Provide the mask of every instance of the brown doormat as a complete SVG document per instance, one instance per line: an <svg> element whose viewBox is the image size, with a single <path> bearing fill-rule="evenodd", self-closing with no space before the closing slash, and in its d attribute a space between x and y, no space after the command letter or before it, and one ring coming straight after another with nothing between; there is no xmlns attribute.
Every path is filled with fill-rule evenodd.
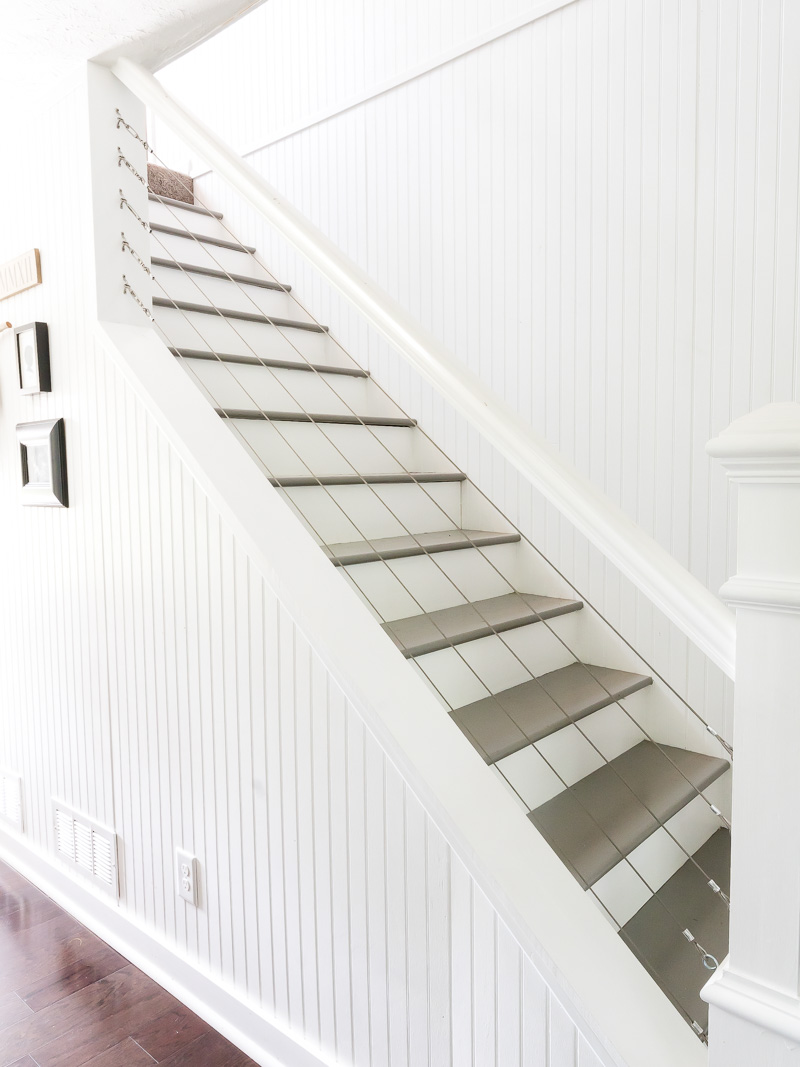
<svg viewBox="0 0 800 1067"><path fill-rule="evenodd" d="M148 164L148 184L152 193L190 204L194 204L193 185L193 180L190 176L176 172L160 166Z"/></svg>

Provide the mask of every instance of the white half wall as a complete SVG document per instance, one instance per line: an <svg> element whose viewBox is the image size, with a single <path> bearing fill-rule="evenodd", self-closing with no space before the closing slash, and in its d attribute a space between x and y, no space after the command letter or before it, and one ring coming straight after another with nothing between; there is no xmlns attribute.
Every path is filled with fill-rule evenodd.
<svg viewBox="0 0 800 1067"><path fill-rule="evenodd" d="M733 568L728 487L703 450L706 442L736 417L771 400L800 399L797 352L799 89L800 12L780 0L578 0L572 2L407 0L379 3L271 0L264 7L160 73L165 85L227 139L354 259L715 593ZM698 653L555 514L295 258L209 176L197 185L320 317L506 513L716 728L730 737L730 686ZM155 144L168 163L204 171L158 126Z"/></svg>
<svg viewBox="0 0 800 1067"><path fill-rule="evenodd" d="M93 259L85 82L67 84L15 137L15 167L0 172L0 200L7 207L0 235L0 262L34 245L41 249L44 284L2 304L2 317L18 325L37 319L49 323L53 386L51 394L19 396L10 331L0 334L0 764L23 779L24 834L0 830L0 850L81 915L95 913L97 927L178 994L191 991L190 1005L270 1065L269 1033L289 1033L326 1063L372 1065L598 1067L600 1060L476 884L198 487L156 424L95 341ZM57 863L50 804L53 795L120 835L121 897L118 907ZM68 510L21 507L17 421L65 418L70 500ZM174 855L180 846L199 858L201 908L193 910L175 896ZM300 1050L288 1067L311 1062Z"/></svg>

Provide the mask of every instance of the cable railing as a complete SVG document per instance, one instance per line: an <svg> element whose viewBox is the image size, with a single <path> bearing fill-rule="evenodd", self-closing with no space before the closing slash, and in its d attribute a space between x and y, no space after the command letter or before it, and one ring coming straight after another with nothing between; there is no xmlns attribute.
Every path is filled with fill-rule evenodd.
<svg viewBox="0 0 800 1067"><path fill-rule="evenodd" d="M592 484L558 456L517 413L488 392L474 375L455 363L446 349L291 205L224 142L172 98L151 74L124 57L112 67L116 77L178 132L185 144L202 156L208 165L267 219L390 343L409 363L509 461L682 632L732 679L734 675L735 631L733 614L704 586Z"/></svg>
<svg viewBox="0 0 800 1067"><path fill-rule="evenodd" d="M485 634L498 641L527 680L541 688L542 693L556 708L566 726L571 726L601 764L611 768L620 785L638 804L642 802L582 724L545 689L542 682L506 635L483 611L480 604L472 601L444 566L438 554L426 551L424 535L416 534L377 491L376 483L356 468L318 414L306 410L301 400L277 374L276 362L283 362L282 370L287 370L292 361L275 361L263 356L221 307L209 298L196 278L203 275L192 270L192 265L181 262L169 251L169 247L135 210L120 189L120 209L128 211L138 224L147 230L160 247L157 258L161 265L170 263L177 276L187 280L211 311L224 321L255 363L269 373L277 386L284 391L302 420L314 424L333 451L350 471L348 484L362 485L377 498L396 526L400 528L450 587L452 595L462 603L469 603L479 619ZM429 504L441 514L443 526L447 529L453 525L453 517L429 488L425 473L414 470L395 453L370 419L361 415L335 386L327 369L310 361L283 319L265 312L245 287L249 284L242 276L227 269L219 258L189 228L176 210L161 200L177 225L171 228L202 246L203 255L214 263L214 270L220 273L254 309L253 313L266 322L292 351L296 365L315 375L317 379L344 412L349 424L369 434L372 442L400 472L404 480L415 485L417 491L425 496ZM331 504L348 524L354 528L377 562L391 569L392 557L383 550L379 539L369 536L367 531L361 528L352 513L346 510L324 475L316 473L285 431L275 412L266 410L236 375L232 365L215 348L215 343L204 335L198 325L180 305L187 302L172 299L166 286L148 264L143 261L126 237L123 225L121 233L123 251L127 251L141 270L147 273L150 281L162 290L161 306L179 314L184 325L191 329L212 360L224 368L225 373L253 406L248 412L271 427L300 466L307 472L302 479L303 488L313 487L323 491ZM575 790L576 781L570 782L557 767L540 741L525 739L525 747L532 747L563 790L567 791L575 798L583 813L597 829L618 858L615 862L624 863L664 910L665 917L676 927L676 936L683 938L687 948L696 951L700 966L713 968L717 961L696 940L659 897L660 885L650 883L641 870L637 869L630 857L622 852ZM603 691L605 698L603 706L608 707L614 705L620 709L628 722L646 740L655 746L696 796L701 798L723 827L728 828L728 824L719 808L691 780L675 762L663 745L650 734L622 702L568 646L564 637L545 614L526 601L532 621L543 627L563 651L571 657L571 664L581 669L589 680ZM499 714L506 715L497 697L460 645L453 643L434 617L427 613L419 598L394 568L393 579L399 583L408 599L420 614L425 614L441 637L442 645L458 657L460 664L496 705ZM223 398L214 396L207 383L197 371L192 361L193 357L184 355L185 346L179 343L161 317L157 325L168 346L223 416L227 413ZM684 857L700 874L721 907L728 908L727 898L710 874L701 867L696 858L678 839L664 820L644 805L654 824L661 828ZM251 442L238 424L237 412L227 415L231 427L268 478L278 487L299 479L282 477L280 469L272 469L264 456ZM463 538L465 546L479 554L508 593L521 596L494 557L466 531ZM321 333L325 329L279 280L253 255L254 260L270 279L272 287L294 303ZM414 661L447 709L451 712L457 710L443 691L434 674L427 668L424 655ZM321 544L325 545L325 538L311 516L300 507L297 501L284 492L284 497ZM347 575L376 616L384 622L388 622L374 598L353 573ZM119 115L117 127L124 127L130 135L137 138L158 163L162 162L140 134ZM146 303L138 297L135 286L126 275L124 282L126 291L152 319L152 313ZM120 149L118 162L147 188L146 181ZM603 910L618 925L592 884L587 887ZM497 764L499 760L493 761L490 754L482 750L479 739L470 737L487 762ZM714 731L707 728L729 756L731 747ZM505 781L526 807L526 803L513 781L503 775ZM368 378L375 393L382 395L394 409L394 401ZM416 431L424 437L429 447L444 458L433 442L416 426ZM333 337L329 341L338 348L347 360L352 359ZM231 232L223 225L235 244L250 255ZM697 713L683 700L684 706L699 719ZM525 540L522 535L515 531L514 540ZM404 420L410 429L414 425L412 420ZM697 1030L694 1020L689 1020ZM496 768L503 774L501 766Z"/></svg>
<svg viewBox="0 0 800 1067"><path fill-rule="evenodd" d="M338 393L332 384L324 375L335 369L312 364L293 341L290 336L286 333L284 328L286 324L276 317L271 317L265 314L243 287L242 283L247 284L252 284L253 279L249 279L245 281L242 277L236 277L225 269L220 261L215 258L208 250L204 248L204 253L214 260L217 270L224 275L226 279L234 283L242 294L252 303L254 310L272 325L281 336L293 349L298 361L304 362L309 370L314 372L337 399L343 401L348 408L353 424L358 425L369 432L375 437L373 425L365 420L357 414L350 404ZM179 263L172 255L171 260L172 264L191 280L198 292L198 295L206 296L201 286L190 277L195 271L193 266ZM255 361L271 371L274 367L274 361L270 361L259 357L254 347L243 336L239 331L234 328L234 331L237 335L250 350L253 355ZM180 224L179 228L182 230L182 235L190 238L198 244L202 244L202 239L192 232L184 222L177 214L171 206L167 205L176 222ZM309 477L304 484L312 484L327 489L327 485L311 472L311 469L293 448L297 457L306 467L309 472ZM233 377L239 387L242 388L241 382L233 376L233 373L219 354L213 352L209 343L208 353L225 366L226 371ZM706 728L725 749L730 754L732 750L725 740L715 731L705 723ZM310 318L321 332L327 329L319 324L295 296L290 297ZM135 257L143 268L152 276L152 273L141 260L125 239L123 234L123 249L129 250ZM351 477L357 482L372 488L374 483L370 481L368 476L355 474ZM251 399L256 406L255 410L264 418L264 421L270 421L269 414L262 409L252 395L248 393L248 398ZM208 344L207 339L188 318L185 312L182 311L183 318L188 322L197 333L199 338ZM376 437L376 441L383 447L389 457L390 457L396 462L398 461L396 456L381 439ZM226 318L229 314L218 307L211 301L208 306L218 315L222 318ZM443 518L447 521L451 521L451 518L442 507L441 504L428 494L431 500L442 512ZM281 286L272 274L273 283L273 287L289 295L289 287ZM295 480L291 478L287 479L271 475L271 481L281 486L286 482ZM679 697L689 711L699 719L701 718L692 707L681 697ZM470 546L483 555L484 555L482 547L467 539ZM167 300L162 303L162 307L168 304L172 306L177 310L182 310L167 296ZM139 180L143 180L130 165L128 161L121 157L121 161L130 168ZM244 246L238 245L232 232L226 225L225 228L237 244L237 247L243 251L247 251ZM349 356L335 338L331 338L331 341L339 347L344 355ZM412 474L409 468L404 468L404 473L406 473L409 479L415 479L416 475ZM359 531L362 535L365 542L374 548L375 546L368 539L363 531ZM268 269L258 260L256 256L251 257L268 273L270 273ZM131 210L129 203L121 196L121 206L124 206ZM422 475L419 485L422 490L427 493L424 487L424 483L425 475ZM306 421L313 421L314 416L303 410L303 414L308 417ZM181 350L176 346L172 344L171 348L173 352L180 355ZM146 223L134 212L133 212L139 222L144 226L149 229ZM207 391L207 386L198 379L198 383L203 389ZM262 457L258 454L258 459L262 466L266 466ZM353 521L351 516L343 511L343 512L351 523ZM414 536L408 528L404 526L405 531L411 536ZM337 449L342 458L349 462L341 451ZM500 571L493 562L492 565L499 575ZM300 321L292 324L294 327L301 326ZM569 583L572 590L580 595L580 593ZM252 450L251 442L245 441L248 447ZM149 150L157 160L158 158L152 149ZM291 364L285 363L284 369L288 368ZM510 588L513 588L506 578L504 578ZM291 397L295 402L299 403L296 397ZM341 510L341 505L337 500L336 504ZM432 441L428 438L429 443L435 448ZM159 159L159 161L163 166L165 162ZM373 605L374 610L379 614L376 607ZM383 396L388 396L382 389ZM567 581L562 574L561 576L563 580ZM159 327L162 333L164 332L163 328ZM715 814L720 814L715 808ZM167 293L163 285L161 287ZM230 418L236 418L233 414ZM653 740L647 734L649 740ZM617 633L618 638L622 636ZM418 605L421 611L421 605ZM392 516L397 519L396 515ZM547 622L543 618L542 621ZM677 694L673 689L673 693Z"/></svg>

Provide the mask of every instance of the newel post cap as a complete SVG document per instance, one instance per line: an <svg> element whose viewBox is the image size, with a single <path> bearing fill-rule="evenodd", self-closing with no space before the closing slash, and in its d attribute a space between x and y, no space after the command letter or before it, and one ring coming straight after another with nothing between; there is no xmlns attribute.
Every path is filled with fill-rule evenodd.
<svg viewBox="0 0 800 1067"><path fill-rule="evenodd" d="M734 421L715 438L708 442L706 449L710 456L721 459L731 472L748 467L763 467L766 463L779 467L786 473L800 471L800 404L793 402L766 405Z"/></svg>

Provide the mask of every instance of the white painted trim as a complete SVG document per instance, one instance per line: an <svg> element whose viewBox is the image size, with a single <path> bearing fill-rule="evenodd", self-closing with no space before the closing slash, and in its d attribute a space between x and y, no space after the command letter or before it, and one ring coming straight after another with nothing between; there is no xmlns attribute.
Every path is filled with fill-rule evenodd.
<svg viewBox="0 0 800 1067"><path fill-rule="evenodd" d="M761 609L771 611L800 612L800 582L789 580L772 580L761 578L753 578L737 575L731 578L721 587L720 594L724 601L734 607L741 606L756 610Z"/></svg>
<svg viewBox="0 0 800 1067"><path fill-rule="evenodd" d="M715 438L707 443L706 450L709 455L722 461L729 480L739 483L753 482L774 484L796 481L800 475L800 404L792 401L768 404L735 420Z"/></svg>
<svg viewBox="0 0 800 1067"><path fill-rule="evenodd" d="M31 848L18 837L13 837L0 828L0 856L69 913L208 1023L263 1067L332 1067L332 1061L325 1059L264 1016L263 1007L243 1000L242 993L212 974L202 971L197 962L187 960L129 914L115 905L100 890L96 893L55 866L47 855Z"/></svg>
<svg viewBox="0 0 800 1067"><path fill-rule="evenodd" d="M725 961L701 992L701 997L709 1004L768 1031L776 1033L793 1042L800 1043L800 999L783 994L761 983L731 971Z"/></svg>
<svg viewBox="0 0 800 1067"><path fill-rule="evenodd" d="M302 121L288 124L265 141L261 140L240 152L245 157L322 123L417 79L522 28L555 11L575 2L575 0L543 0L533 10L518 16L497 27L491 28L413 67L390 79L360 93L333 107L322 109ZM193 177L200 178L211 171L207 170L194 173Z"/></svg>
<svg viewBox="0 0 800 1067"><path fill-rule="evenodd" d="M445 347L375 283L373 279L345 255L223 141L173 99L151 74L124 58L112 68L119 79L169 125L185 144L203 156L215 171L235 189L361 313L415 369L582 533L703 652L733 679L735 658L735 618L725 605L588 480L569 464L509 406L485 387L479 378L454 360Z"/></svg>
<svg viewBox="0 0 800 1067"><path fill-rule="evenodd" d="M800 404L789 401L765 405L735 420L715 438L708 442L706 448L709 455L723 460L726 469L738 469L738 464L729 461L739 461L742 465L763 466L763 461L775 460L777 466L789 465L797 472L800 464Z"/></svg>

